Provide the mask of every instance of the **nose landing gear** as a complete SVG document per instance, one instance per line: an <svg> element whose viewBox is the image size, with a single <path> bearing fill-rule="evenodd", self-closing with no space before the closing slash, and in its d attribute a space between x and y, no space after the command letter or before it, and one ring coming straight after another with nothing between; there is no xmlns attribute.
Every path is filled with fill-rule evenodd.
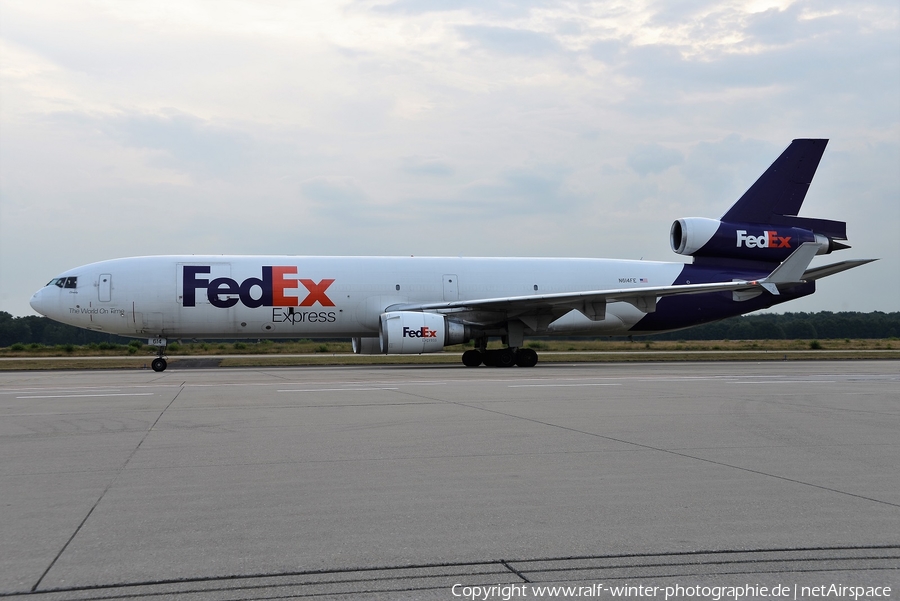
<svg viewBox="0 0 900 601"><path fill-rule="evenodd" d="M160 337L152 338L148 341L150 345L157 346L158 350L158 357L151 362L151 368L156 372L163 372L167 367L167 362L164 357L167 346L167 339Z"/></svg>

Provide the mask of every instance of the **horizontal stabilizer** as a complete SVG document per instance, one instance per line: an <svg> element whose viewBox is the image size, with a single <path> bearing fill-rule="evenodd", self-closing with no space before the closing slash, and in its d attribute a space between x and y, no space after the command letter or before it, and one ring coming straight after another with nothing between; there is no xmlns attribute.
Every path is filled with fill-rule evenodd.
<svg viewBox="0 0 900 601"><path fill-rule="evenodd" d="M777 267L761 282L764 284L792 284L802 282L805 271L818 251L818 245L815 243L804 243Z"/></svg>
<svg viewBox="0 0 900 601"><path fill-rule="evenodd" d="M804 243L784 261L767 277L759 282L761 286L773 294L779 294L778 285L785 285L801 283L814 280L841 272L876 260L878 259L851 260L820 267L808 269L810 263L817 251L817 245L813 243Z"/></svg>
<svg viewBox="0 0 900 601"><path fill-rule="evenodd" d="M810 269L806 270L803 275L803 280L808 281L812 281L848 270L877 260L879 259L863 259L861 260L850 260Z"/></svg>

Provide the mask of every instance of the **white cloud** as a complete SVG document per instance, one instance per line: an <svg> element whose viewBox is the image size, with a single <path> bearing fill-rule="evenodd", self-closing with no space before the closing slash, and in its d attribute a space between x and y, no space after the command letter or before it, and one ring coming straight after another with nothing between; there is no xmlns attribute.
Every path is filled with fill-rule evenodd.
<svg viewBox="0 0 900 601"><path fill-rule="evenodd" d="M167 252L608 256L679 260L668 250L668 225L678 216L721 215L795 136L832 138L802 214L849 221L852 249L839 257L884 256L861 276L841 274L847 283L865 277L884 283L873 290L862 285L838 298L821 293L788 307L898 310L900 175L895 168L900 146L900 58L896 52L899 8L890 0L857 2L777 0L593 2L428 1L302 2L62 2L4 2L0 37L0 310L27 315L29 294L63 268L114 256ZM34 241L66 239L65 253ZM429 229L439 221L442 236Z"/></svg>
<svg viewBox="0 0 900 601"><path fill-rule="evenodd" d="M657 174L682 162L683 160L682 153L677 150L664 147L655 143L653 144L643 144L636 148L628 157L628 165L636 172L642 176L645 176L652 173Z"/></svg>
<svg viewBox="0 0 900 601"><path fill-rule="evenodd" d="M529 57L538 57L558 53L561 49L553 36L544 33L513 28L484 25L463 25L458 28L463 37L469 40L486 51L510 55L517 55Z"/></svg>

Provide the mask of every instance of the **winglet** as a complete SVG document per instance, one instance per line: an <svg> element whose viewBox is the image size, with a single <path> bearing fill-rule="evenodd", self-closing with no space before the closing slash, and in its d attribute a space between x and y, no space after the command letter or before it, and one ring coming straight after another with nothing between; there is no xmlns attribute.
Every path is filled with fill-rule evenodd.
<svg viewBox="0 0 900 601"><path fill-rule="evenodd" d="M818 245L812 241L802 244L764 279L759 282L761 286L774 295L779 295L778 284L791 284L802 283L804 273L819 249Z"/></svg>

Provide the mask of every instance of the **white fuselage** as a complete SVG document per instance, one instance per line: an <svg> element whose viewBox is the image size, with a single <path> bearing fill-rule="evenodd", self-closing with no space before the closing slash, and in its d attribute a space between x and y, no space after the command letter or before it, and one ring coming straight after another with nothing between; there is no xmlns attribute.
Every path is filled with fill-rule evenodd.
<svg viewBox="0 0 900 601"><path fill-rule="evenodd" d="M254 256L156 256L116 259L90 264L68 271L34 294L31 302L36 311L62 322L85 328L127 336L161 336L171 338L341 338L378 336L380 315L390 306L414 303L525 296L603 289L671 285L685 266L681 263L594 259L530 258L342 257ZM622 335L646 314L627 302L611 302L603 319L592 321L576 310L540 327L536 335L559 334Z"/></svg>

